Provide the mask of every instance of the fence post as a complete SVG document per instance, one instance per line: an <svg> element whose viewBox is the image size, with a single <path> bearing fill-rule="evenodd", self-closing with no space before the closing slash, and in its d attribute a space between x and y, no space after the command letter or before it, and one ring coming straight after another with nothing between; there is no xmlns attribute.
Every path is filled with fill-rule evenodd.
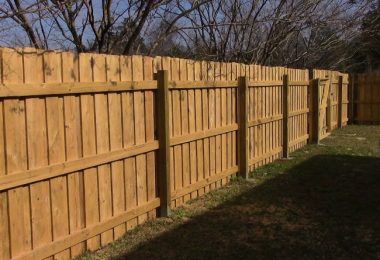
<svg viewBox="0 0 380 260"><path fill-rule="evenodd" d="M313 79L311 83L311 91L312 121L312 125L310 131L311 129L312 136L311 141L312 139L312 143L316 143L319 144L320 140L320 117L319 119L320 111L320 92L321 94L320 85L320 79Z"/></svg>
<svg viewBox="0 0 380 260"><path fill-rule="evenodd" d="M343 113L342 115L343 107L343 76L339 76L338 87L338 128L342 128L343 124L343 117L342 119Z"/></svg>
<svg viewBox="0 0 380 260"><path fill-rule="evenodd" d="M282 94L283 106L283 157L285 158L289 158L289 131L288 133L289 126L288 121L289 123L289 76L287 75L283 75L283 90Z"/></svg>
<svg viewBox="0 0 380 260"><path fill-rule="evenodd" d="M326 119L327 121L327 131L330 132L332 131L332 111L333 113L332 104L332 98L331 100L332 92L332 81L333 77L330 77L329 84L329 91L327 99Z"/></svg>
<svg viewBox="0 0 380 260"><path fill-rule="evenodd" d="M248 91L248 79L246 76L238 77L238 121L239 131L238 154L238 158L239 174L242 178L247 179L249 178L249 151L248 122L248 96L249 98Z"/></svg>
<svg viewBox="0 0 380 260"><path fill-rule="evenodd" d="M157 160L157 164L160 200L160 216L165 217L170 215L171 192L170 191L170 156L169 151L170 147L169 138L169 99L168 76L168 70L159 70L157 73L157 86L158 86L156 98L157 133L159 145Z"/></svg>
<svg viewBox="0 0 380 260"><path fill-rule="evenodd" d="M356 79L355 74L350 74L349 81L349 122L350 124L354 124L355 120L355 114L354 110L355 106L355 102L354 98L355 98L354 92L355 80Z"/></svg>
<svg viewBox="0 0 380 260"><path fill-rule="evenodd" d="M332 104L331 99L332 98L328 97L327 101L326 116L327 132L331 132L332 130L332 115L331 117L332 111L332 106L331 108Z"/></svg>

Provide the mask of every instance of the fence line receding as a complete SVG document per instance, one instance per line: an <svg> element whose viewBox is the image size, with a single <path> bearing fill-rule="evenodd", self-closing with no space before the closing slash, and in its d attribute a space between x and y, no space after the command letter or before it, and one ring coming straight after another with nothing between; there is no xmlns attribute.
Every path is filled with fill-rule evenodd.
<svg viewBox="0 0 380 260"><path fill-rule="evenodd" d="M224 185L239 172L243 175L256 168L283 157L307 144L308 140L318 140L325 137L332 129L346 125L348 104L347 75L328 71L315 71L312 78L307 70L216 62L197 61L165 57L121 56L42 51L31 49L5 49L1 50L0 129L0 259L17 258L75 257L85 250L94 250L120 237L128 230L156 216L156 212L165 215L187 201ZM316 83L309 79L320 78Z"/></svg>

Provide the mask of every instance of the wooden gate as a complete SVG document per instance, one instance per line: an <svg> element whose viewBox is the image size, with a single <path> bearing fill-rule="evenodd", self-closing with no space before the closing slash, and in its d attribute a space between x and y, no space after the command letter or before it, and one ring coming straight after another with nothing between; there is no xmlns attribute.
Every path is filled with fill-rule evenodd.
<svg viewBox="0 0 380 260"><path fill-rule="evenodd" d="M331 111L331 85L329 79L315 79L311 81L310 101L311 107L310 119L311 141L317 143L331 132L331 118L332 120Z"/></svg>
<svg viewBox="0 0 380 260"><path fill-rule="evenodd" d="M309 120L310 138L311 142L317 143L322 139L328 136L334 129L339 128L347 124L348 118L348 76L349 75L333 71L319 70L312 70L310 76L311 76L309 96L310 112Z"/></svg>

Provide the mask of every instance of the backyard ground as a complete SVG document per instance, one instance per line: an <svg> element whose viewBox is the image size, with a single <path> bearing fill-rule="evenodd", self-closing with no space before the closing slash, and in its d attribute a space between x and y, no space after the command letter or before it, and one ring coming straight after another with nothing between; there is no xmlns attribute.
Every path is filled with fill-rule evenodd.
<svg viewBox="0 0 380 260"><path fill-rule="evenodd" d="M165 258L188 259L252 258L319 259L329 258L340 259L364 258L369 259L380 258L380 126L350 126L336 131L329 137L323 140L320 145L310 145L292 154L290 160L281 160L256 170L249 181L235 180L228 186L207 195L173 211L172 217L151 221L130 231L121 239L95 252L82 255L80 259L161 259Z"/></svg>

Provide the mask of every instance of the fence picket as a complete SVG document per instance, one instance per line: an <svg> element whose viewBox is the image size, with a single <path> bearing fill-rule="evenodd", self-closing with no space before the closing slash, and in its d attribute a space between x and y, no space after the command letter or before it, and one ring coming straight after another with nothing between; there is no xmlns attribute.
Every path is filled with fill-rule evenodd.
<svg viewBox="0 0 380 260"><path fill-rule="evenodd" d="M87 250L94 250L120 237L127 231L150 218L155 218L158 207L160 216L168 216L171 210L185 202L226 184L236 173L246 178L251 170L280 158L305 145L308 139L319 140L327 134L325 116L322 121L319 117L329 111L330 130L346 125L348 109L348 75L313 69L311 76L313 87L308 91L308 71L275 67L218 62L195 61L168 57L119 56L99 54L74 54L66 52L43 52L33 49L12 50L3 48L1 64L3 86L0 90L0 198L0 258L72 258ZM379 105L359 105L365 110L357 112L362 122L379 114ZM367 102L367 97L360 89L359 101ZM332 95L328 106L321 103L328 98L329 90ZM358 83L362 84L368 79L361 77ZM331 82L331 88L325 87L324 82ZM371 96L378 95L374 89Z"/></svg>

